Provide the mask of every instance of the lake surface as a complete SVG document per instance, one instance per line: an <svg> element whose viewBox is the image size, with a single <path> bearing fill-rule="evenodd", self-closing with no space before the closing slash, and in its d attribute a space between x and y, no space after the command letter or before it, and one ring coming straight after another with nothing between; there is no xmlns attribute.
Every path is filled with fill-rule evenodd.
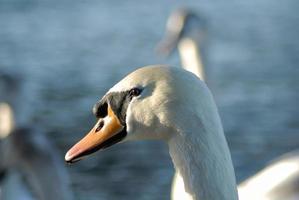
<svg viewBox="0 0 299 200"><path fill-rule="evenodd" d="M154 53L155 46L163 35L166 20L171 11L181 5L182 1L115 1L85 1L55 0L50 1L24 0L0 0L0 72L8 73L16 77L21 85L20 92L13 101L19 125L39 126L60 149L62 160L66 150L89 130L95 121L91 111L93 104L113 85L125 75L138 67L150 64L163 63L179 66L179 59L177 54L168 59L161 58ZM213 91L219 110L232 154L238 182L253 174L264 166L272 159L284 153L299 148L299 14L299 0L276 1L264 0L218 2L198 0L200 1L184 1L184 6L189 7L206 18L209 24L207 58L208 62L206 66L209 87ZM67 166L72 178L72 186L78 200L129 199L135 200L169 199L170 184L174 170L165 145L161 142L152 141L120 144L93 156L75 165Z"/></svg>

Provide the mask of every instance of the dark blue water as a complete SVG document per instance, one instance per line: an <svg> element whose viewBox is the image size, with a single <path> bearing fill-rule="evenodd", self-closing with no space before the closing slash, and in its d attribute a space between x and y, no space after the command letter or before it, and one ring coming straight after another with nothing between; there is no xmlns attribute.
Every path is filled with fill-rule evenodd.
<svg viewBox="0 0 299 200"><path fill-rule="evenodd" d="M94 122L91 112L92 105L116 82L135 68L149 64L166 63L179 66L178 54L169 59L159 58L153 50L163 34L166 20L171 11L183 3L179 1L94 1L86 1L54 0L50 1L24 0L0 0L0 71L12 74L21 82L20 92L14 102L18 123L42 127L53 142L60 148L62 160L66 150L90 128ZM232 153L238 181L241 181L266 165L268 161L283 153L299 147L299 17L298 12L299 4L297 0L274 1L264 0L217 2L202 1L183 1L184 5L205 16L209 23L207 76L209 85L215 96ZM135 142L115 146L109 149L68 168L72 178L72 186L78 199L150 199L168 199L173 170L166 146L158 142Z"/></svg>

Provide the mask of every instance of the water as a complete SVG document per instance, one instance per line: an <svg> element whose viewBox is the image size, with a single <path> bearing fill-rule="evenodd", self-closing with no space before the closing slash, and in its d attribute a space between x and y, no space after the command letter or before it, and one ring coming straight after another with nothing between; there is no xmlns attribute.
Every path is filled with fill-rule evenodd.
<svg viewBox="0 0 299 200"><path fill-rule="evenodd" d="M114 1L84 1L54 0L50 1L22 0L0 0L0 70L14 75L21 83L21 90L14 102L18 123L42 127L53 142L60 148L62 160L66 150L76 141L89 130L95 121L90 111L94 103L114 84L126 74L138 67L150 64L161 63L180 65L177 54L170 59L159 58L153 51L157 42L162 37L166 20L172 10L182 4L180 1ZM209 85L215 96L232 153L237 179L241 181L266 165L268 161L299 146L299 108L298 104L299 96L299 38L299 2L295 0L287 0L283 2L264 0L218 2L217 1L184 1L184 5L193 9L207 18L209 24L207 77ZM173 170L166 146L159 142L134 142L115 146L75 165L67 167L72 177L72 186L78 200L83 199L169 199L170 183L172 179Z"/></svg>

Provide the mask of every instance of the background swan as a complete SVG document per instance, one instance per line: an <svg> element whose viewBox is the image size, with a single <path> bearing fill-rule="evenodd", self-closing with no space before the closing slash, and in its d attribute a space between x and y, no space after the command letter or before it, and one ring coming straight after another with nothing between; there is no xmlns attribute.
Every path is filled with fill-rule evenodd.
<svg viewBox="0 0 299 200"><path fill-rule="evenodd" d="M0 83L2 83L0 89L0 154L0 200L31 200L35 199L42 200L51 200L55 199L60 200L71 200L73 197L70 187L69 178L65 168L57 150L45 136L36 124L32 127L19 127L15 122L13 111L9 104L1 101L4 100L13 102L17 98L18 92L18 85L13 77L7 74L1 74L1 78Z"/></svg>
<svg viewBox="0 0 299 200"><path fill-rule="evenodd" d="M264 200L279 200L283 199L288 200L295 200L299 199L299 151L295 151L286 154L278 158L256 174L239 184L238 187L239 196L241 200L259 199Z"/></svg>
<svg viewBox="0 0 299 200"><path fill-rule="evenodd" d="M44 200L51 200L55 199L68 200L74 199L73 198L69 185L69 178L56 149L40 131L27 128L16 128L8 126L14 124L9 120L13 120L13 116L12 111L8 104L0 103L0 133L1 137L0 146L0 150L1 154L0 159L0 171L5 174L1 183L1 188L0 199L3 200L37 199Z"/></svg>
<svg viewBox="0 0 299 200"><path fill-rule="evenodd" d="M297 150L286 154L277 159L253 176L248 178L238 185L239 198L242 200L258 199L263 200L276 200L283 199L290 200L299 199L299 154ZM167 55L172 52L177 48L179 53L183 68L185 68L199 77L203 80L205 79L203 57L200 53L205 51L202 45L204 41L202 40L206 27L206 23L192 12L186 9L181 8L174 11L170 16L167 23L165 37L159 44L159 52L163 53ZM176 173L173 182L171 198L174 200L188 200L192 198L185 192L183 179L177 171Z"/></svg>
<svg viewBox="0 0 299 200"><path fill-rule="evenodd" d="M171 54L176 49L178 49L181 61L181 66L185 69L197 75L201 80L205 80L204 64L205 62L205 46L207 27L204 17L200 17L189 10L185 8L179 8L173 12L170 16L167 21L166 29L164 37L161 41L157 46L157 52L163 55L167 56ZM197 44L200 43L200 45Z"/></svg>
<svg viewBox="0 0 299 200"><path fill-rule="evenodd" d="M106 95L94 106L93 112L99 120L93 129L80 141L67 152L65 160L72 163L98 150L103 149L120 141L138 140L147 139L159 139L164 141L168 144L170 156L177 171L180 171L184 181L186 190L193 199L213 199L234 200L238 199L234 172L228 147L223 132L222 127L213 98L205 84L190 72L177 68L161 66L149 66L137 70L130 74L108 91Z"/></svg>

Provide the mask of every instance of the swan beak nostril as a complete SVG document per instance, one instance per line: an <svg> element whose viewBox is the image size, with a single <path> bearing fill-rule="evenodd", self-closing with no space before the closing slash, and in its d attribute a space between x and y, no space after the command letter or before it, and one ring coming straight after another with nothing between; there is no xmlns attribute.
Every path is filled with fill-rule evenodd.
<svg viewBox="0 0 299 200"><path fill-rule="evenodd" d="M97 127L95 131L96 132L100 131L103 127L104 125L104 121L100 119Z"/></svg>

